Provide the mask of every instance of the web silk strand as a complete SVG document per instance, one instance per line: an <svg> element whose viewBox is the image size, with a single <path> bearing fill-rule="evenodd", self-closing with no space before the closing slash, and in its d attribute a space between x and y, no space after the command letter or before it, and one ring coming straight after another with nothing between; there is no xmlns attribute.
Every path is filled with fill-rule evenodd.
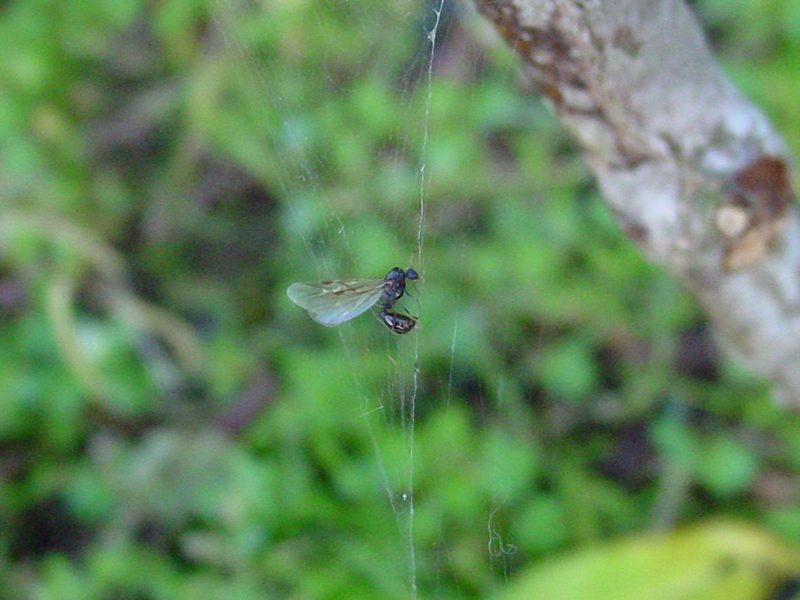
<svg viewBox="0 0 800 600"><path fill-rule="evenodd" d="M435 20L432 28L428 33L427 37L430 43L430 51L427 72L427 91L423 124L423 133L420 162L419 219L417 237L417 253L420 272L424 272L424 260L423 256L424 244L425 217L426 168L432 93L433 66L435 56L437 35L445 0L439 0L438 5L433 9ZM408 533L410 584L413 599L417 598L416 564L414 540L414 460L416 399L419 387L419 335L415 335L413 386L410 400L409 413L409 519Z"/></svg>
<svg viewBox="0 0 800 600"><path fill-rule="evenodd" d="M426 166L430 116L432 97L432 78L437 36L445 0L439 0L438 6L433 9L435 16L434 24L427 36L430 43L430 52L427 69L427 92L423 125L423 135L421 151L420 168L419 223L418 221L417 246L418 263L421 270L423 269L423 255L425 219Z"/></svg>

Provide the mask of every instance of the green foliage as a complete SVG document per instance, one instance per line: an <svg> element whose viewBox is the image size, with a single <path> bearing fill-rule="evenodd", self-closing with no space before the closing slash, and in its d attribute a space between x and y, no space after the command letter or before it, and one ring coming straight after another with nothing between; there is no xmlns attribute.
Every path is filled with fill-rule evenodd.
<svg viewBox="0 0 800 600"><path fill-rule="evenodd" d="M299 2L187 1L90 0L78 4L33 0L0 7L0 90L0 596L42 598L409 598L413 574L420 598L488 597L524 568L561 584L575 572L545 565L555 552L608 567L620 553L610 539L629 534L636 548L645 529L723 514L736 515L800 543L800 516L795 506L800 456L799 419L773 404L764 386L716 354L701 312L678 284L646 263L613 221L566 136L539 100L517 88L514 58L463 5L445 11L428 88L430 7L417 3ZM696 4L729 73L769 114L799 152L798 87L789 85L798 67L797 8L788 0L737 5L709 0ZM413 334L394 337L367 315L335 330L319 327L285 297L292 281L351 275L380 276L393 266L408 266L422 243L421 280L402 302L421 322ZM718 546L691 534L683 541L701 571L719 557Z"/></svg>

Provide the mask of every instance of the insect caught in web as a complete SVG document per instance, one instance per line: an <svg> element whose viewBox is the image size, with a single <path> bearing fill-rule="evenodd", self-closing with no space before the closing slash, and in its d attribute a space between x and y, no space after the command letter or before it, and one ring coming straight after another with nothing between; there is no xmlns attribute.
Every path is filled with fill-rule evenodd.
<svg viewBox="0 0 800 600"><path fill-rule="evenodd" d="M417 322L417 317L397 313L392 310L395 304L405 294L406 280L419 280L419 275L412 267L405 270L395 266L384 278L358 278L317 282L293 283L287 290L288 297L296 304L307 311L313 320L323 325L332 327L353 319L377 304L380 309L379 320L394 333L405 334L412 330Z"/></svg>

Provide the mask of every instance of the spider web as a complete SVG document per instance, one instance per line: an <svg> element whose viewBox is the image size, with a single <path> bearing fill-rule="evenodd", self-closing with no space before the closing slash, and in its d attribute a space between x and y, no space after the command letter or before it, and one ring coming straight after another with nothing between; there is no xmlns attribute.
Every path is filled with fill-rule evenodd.
<svg viewBox="0 0 800 600"><path fill-rule="evenodd" d="M446 30L453 7L444 0L395 3L393 8L376 9L357 2L321 2L317 23L330 37L328 47L347 42L348 29L336 30L337 11L345 11L349 28L391 30L416 39L413 53L399 69L393 100L398 110L414 119L395 132L381 157L390 175L407 169L416 162L416 177L396 183L390 194L416 197L416 206L391 207L394 232L374 240L377 258L357 254L369 233L357 213L370 210L379 199L357 192L358 198L347 200L346 189L339 189L328 180L335 157L310 150L314 128L301 108L304 93L314 96L311 102L325 104L318 87L306 91L285 89L278 73L259 47L259 40L250 38L241 20L260 16L259 7L244 0L219 0L218 28L230 57L241 67L238 74L244 89L255 87L260 93L246 102L252 112L254 127L269 126L282 129L285 147L275 148L275 142L265 141L247 158L264 176L264 184L278 187L286 210L287 228L302 243L307 262L290 267L297 280L332 279L354 276L379 277L395 266L416 268L423 280L409 287L406 303L421 318L417 329L408 336L393 336L374 323L348 323L335 330L349 367L352 388L359 401L358 415L369 436L385 494L405 545L410 596L416 598L418 570L415 540L415 431L424 367L421 358L426 341L425 310L427 207L429 185L437 176L429 170L428 142L436 134L431 121L438 44ZM359 76L382 70L398 70L398 65L385 63L394 34L373 36L368 59L352 68L356 76L340 85L356 86ZM487 516L488 558L505 572L505 558L513 553L513 545L505 544L493 520L504 502L498 499ZM453 314L445 401L449 405L453 392L453 377L459 340L459 315ZM364 356L383 355L383 385L375 385L364 372ZM383 447L379 430L398 425L404 436L399 450ZM339 76L330 65L324 72L332 81ZM302 48L287 48L285 52L302 54ZM336 94L336 86L328 86L324 93ZM396 252L380 252L383 244Z"/></svg>

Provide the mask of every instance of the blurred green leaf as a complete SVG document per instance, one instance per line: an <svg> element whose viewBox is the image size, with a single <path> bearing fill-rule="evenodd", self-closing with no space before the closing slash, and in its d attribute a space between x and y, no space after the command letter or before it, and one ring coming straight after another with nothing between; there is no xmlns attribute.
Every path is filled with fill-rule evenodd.
<svg viewBox="0 0 800 600"><path fill-rule="evenodd" d="M783 580L797 575L800 556L798 549L789 547L758 528L733 522L719 521L696 526L673 534L641 535L604 546L577 551L533 567L525 573L500 597L508 599L534 598L565 599L583 598L625 600L639 600L676 597L701 600L735 598L742 600L766 598Z"/></svg>
<svg viewBox="0 0 800 600"><path fill-rule="evenodd" d="M579 400L591 393L597 384L598 375L596 364L591 354L591 347L587 340L573 338L562 341L540 350L537 359L537 369L543 387L551 393L569 400Z"/></svg>
<svg viewBox="0 0 800 600"><path fill-rule="evenodd" d="M713 437L704 443L698 456L697 467L698 480L707 486L712 493L722 496L728 495L746 490L757 469L758 465L754 452L745 445L728 436L719 435Z"/></svg>

